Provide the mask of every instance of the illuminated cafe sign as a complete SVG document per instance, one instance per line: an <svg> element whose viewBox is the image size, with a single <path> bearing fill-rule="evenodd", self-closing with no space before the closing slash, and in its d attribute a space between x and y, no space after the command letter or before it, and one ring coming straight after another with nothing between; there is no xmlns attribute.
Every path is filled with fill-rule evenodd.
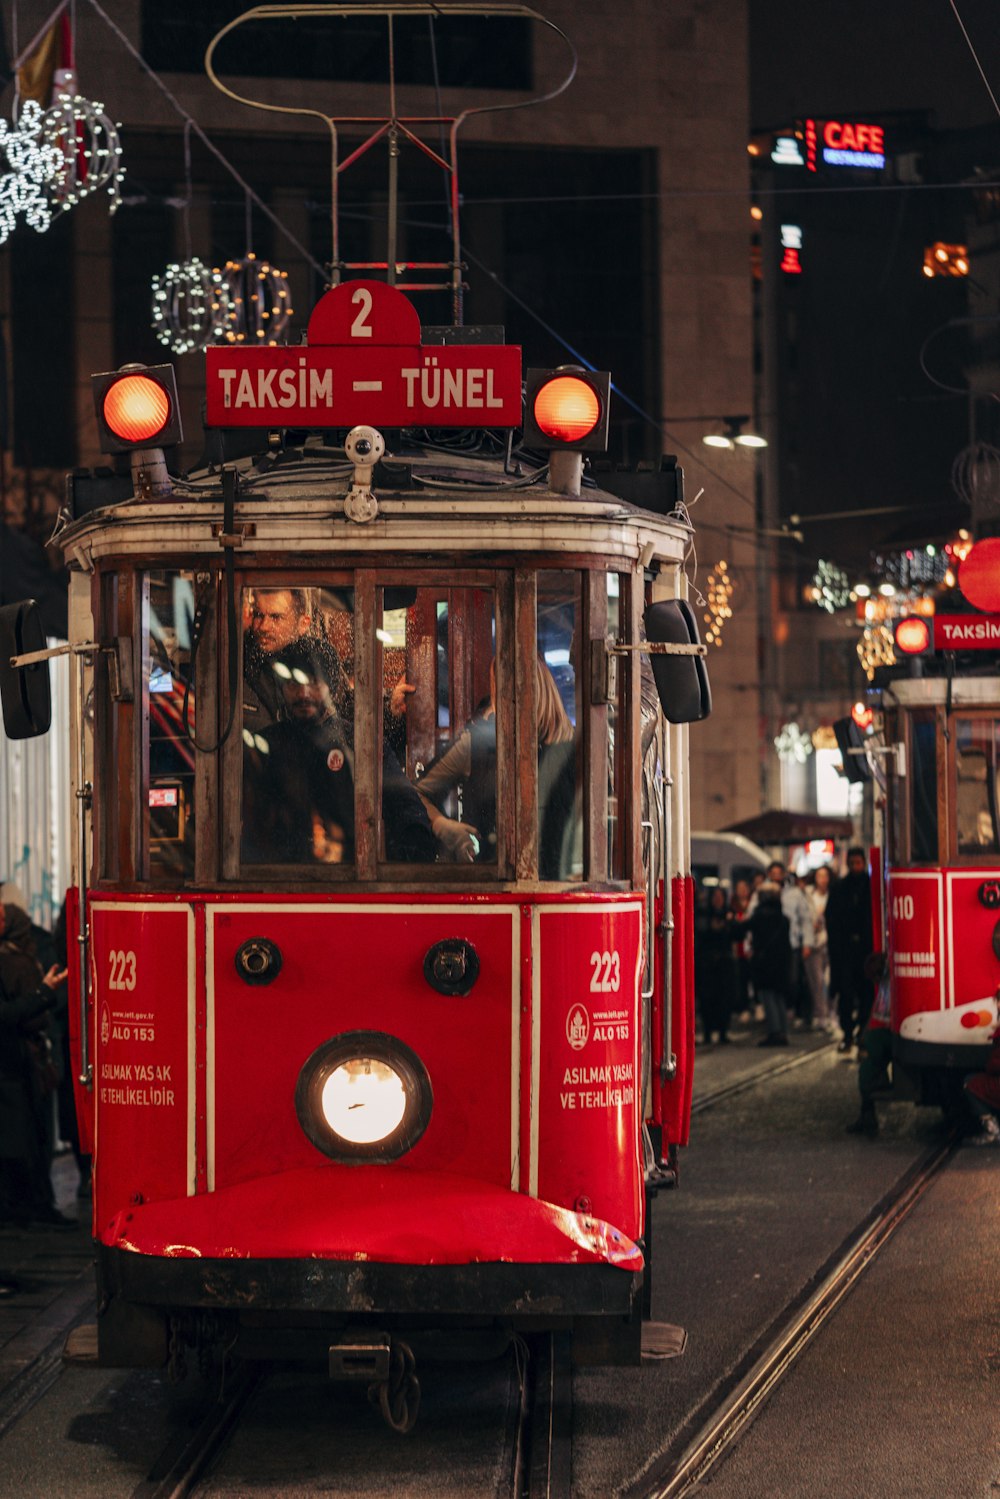
<svg viewBox="0 0 1000 1499"><path fill-rule="evenodd" d="M884 129L880 126L866 123L808 119L804 122L803 133L807 169L816 172L821 165L882 170L885 165Z"/></svg>
<svg viewBox="0 0 1000 1499"><path fill-rule="evenodd" d="M801 274L803 269L800 257L802 245L802 231L801 226L783 223L780 227L780 240L782 251L781 270L787 274Z"/></svg>

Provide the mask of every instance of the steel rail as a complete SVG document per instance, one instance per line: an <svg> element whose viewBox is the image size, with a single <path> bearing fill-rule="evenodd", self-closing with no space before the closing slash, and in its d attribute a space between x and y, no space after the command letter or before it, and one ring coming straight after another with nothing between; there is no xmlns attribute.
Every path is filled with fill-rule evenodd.
<svg viewBox="0 0 1000 1499"><path fill-rule="evenodd" d="M761 1084L798 1068L827 1053L833 1044L833 1038L807 1051L785 1058L771 1066L764 1068L723 1085L695 1099L691 1107L692 1115L706 1111L722 1101L748 1091Z"/></svg>
<svg viewBox="0 0 1000 1499"><path fill-rule="evenodd" d="M514 1499L572 1499L572 1397L571 1336L565 1333L537 1334L524 1341L525 1356L521 1371L520 1402L517 1416L511 1490Z"/></svg>
<svg viewBox="0 0 1000 1499"><path fill-rule="evenodd" d="M698 1432L691 1438L678 1458L667 1454L626 1490L627 1494L645 1499L681 1499L701 1487L709 1471L734 1445L778 1384L853 1287L866 1268L897 1231L958 1147L954 1136L924 1154L902 1178L860 1229L848 1237L828 1270L820 1272L819 1282L805 1300L793 1302L787 1320L745 1373L726 1394Z"/></svg>
<svg viewBox="0 0 1000 1499"><path fill-rule="evenodd" d="M224 1394L207 1410L197 1428L168 1444L147 1475L132 1491L132 1499L185 1499L191 1495L232 1436L246 1408L271 1368L265 1364L253 1364L240 1367L227 1383Z"/></svg>

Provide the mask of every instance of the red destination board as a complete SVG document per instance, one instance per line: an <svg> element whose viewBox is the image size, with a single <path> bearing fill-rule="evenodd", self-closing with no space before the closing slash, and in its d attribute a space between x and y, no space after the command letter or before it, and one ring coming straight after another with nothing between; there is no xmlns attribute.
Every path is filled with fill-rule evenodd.
<svg viewBox="0 0 1000 1499"><path fill-rule="evenodd" d="M522 418L521 353L519 346L454 344L421 345L419 316L403 293L379 281L350 281L330 289L316 305L310 319L306 345L295 347L210 346L206 351L207 425L229 427L348 427L362 423L378 426L519 426Z"/></svg>
<svg viewBox="0 0 1000 1499"><path fill-rule="evenodd" d="M964 615L935 615L933 619L934 650L964 650L979 649L1000 651L1000 615L968 614Z"/></svg>

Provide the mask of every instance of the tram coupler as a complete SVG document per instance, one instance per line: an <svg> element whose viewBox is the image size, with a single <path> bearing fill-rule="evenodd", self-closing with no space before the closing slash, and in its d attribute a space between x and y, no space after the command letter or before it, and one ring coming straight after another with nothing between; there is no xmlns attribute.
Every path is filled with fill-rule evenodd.
<svg viewBox="0 0 1000 1499"><path fill-rule="evenodd" d="M391 1341L388 1334L377 1332L367 1336L354 1336L329 1346L329 1375L332 1380L354 1380L379 1383L389 1379Z"/></svg>

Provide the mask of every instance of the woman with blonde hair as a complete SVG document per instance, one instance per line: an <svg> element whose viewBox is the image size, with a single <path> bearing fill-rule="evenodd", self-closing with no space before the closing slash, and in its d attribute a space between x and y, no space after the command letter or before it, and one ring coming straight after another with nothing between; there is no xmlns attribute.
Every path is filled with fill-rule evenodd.
<svg viewBox="0 0 1000 1499"><path fill-rule="evenodd" d="M417 783L417 790L430 818L432 829L446 855L458 863L493 862L496 858L496 694L495 661L490 661L490 702ZM539 789L540 821L550 810L562 819L571 812L575 782L575 732L551 673L541 657L536 657L536 700L539 754ZM552 871L559 859L550 849L551 839L540 838L540 872L543 878L560 877ZM447 797L461 789L461 818L450 817L443 809ZM551 757L548 749L559 745L568 748Z"/></svg>

